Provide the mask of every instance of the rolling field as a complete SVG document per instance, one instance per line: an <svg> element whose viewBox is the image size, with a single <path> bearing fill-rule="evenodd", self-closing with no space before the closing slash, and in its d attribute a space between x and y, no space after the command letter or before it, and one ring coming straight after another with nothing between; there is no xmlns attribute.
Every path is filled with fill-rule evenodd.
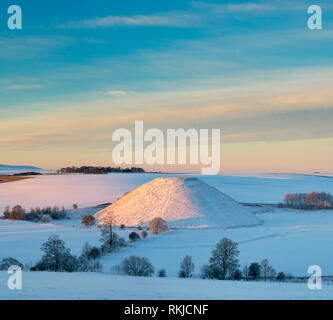
<svg viewBox="0 0 333 320"><path fill-rule="evenodd" d="M182 282L176 278L181 260L187 255L192 256L195 266L195 278L199 277L201 265L207 263L212 249L221 238L227 237L238 242L240 253L240 264L244 265L267 258L277 270L299 276L306 276L308 265L321 265L324 275L333 275L333 210L317 211L305 211L277 208L273 206L259 207L248 207L243 208L252 211L264 223L257 226L227 229L217 228L172 229L168 234L149 235L147 239L132 243L118 252L101 258L104 273L98 274L89 273L81 274L54 274L48 273L36 274L26 273L26 291L19 292L16 296L3 285L0 290L1 298L59 298L120 299L154 298L225 299L290 299L333 298L333 287L327 283L319 293L309 290L305 284L292 284L206 281L195 279ZM81 207L106 202L112 202L125 192L155 177L154 175L131 175L85 176L76 175L56 176L39 176L34 179L0 185L0 203L3 208L8 204L21 204L27 207L32 206L51 204L71 206L72 203L78 203ZM71 219L43 224L25 222L0 220L0 228L1 258L10 256L16 258L21 262L33 265L41 256L40 246L52 234L58 234L75 255L79 255L82 247L86 241L93 245L99 245L100 232L97 227L82 228L80 216L85 213L95 213L100 209L92 207L73 213ZM246 202L279 202L285 192L323 191L333 191L333 180L328 177L300 176L278 177L221 177L201 177L205 182L214 186L239 201ZM168 279L137 279L112 275L112 267L131 255L144 256L149 258L156 270L164 268L168 274ZM32 287L36 277L46 291L43 296ZM116 232L126 239L133 228L122 230L117 228ZM159 296L154 296L155 288L164 287ZM5 273L0 273L1 282L9 276ZM153 288L149 292L144 288L148 285ZM184 284L184 290L177 289ZM87 293L82 293L83 288L87 289ZM66 285L71 282L71 289Z"/></svg>

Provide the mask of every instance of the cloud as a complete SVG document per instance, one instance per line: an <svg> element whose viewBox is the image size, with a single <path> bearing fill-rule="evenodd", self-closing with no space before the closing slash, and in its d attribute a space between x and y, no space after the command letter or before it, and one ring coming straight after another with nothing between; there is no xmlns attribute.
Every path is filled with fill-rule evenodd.
<svg viewBox="0 0 333 320"><path fill-rule="evenodd" d="M3 59L17 60L18 59L40 59L42 55L49 53L50 50L63 46L67 46L73 42L70 38L61 36L48 37L40 36L19 36L17 37L0 37L0 58Z"/></svg>
<svg viewBox="0 0 333 320"><path fill-rule="evenodd" d="M102 28L120 26L135 26L158 27L185 27L194 26L198 24L200 20L198 16L191 14L179 13L172 12L168 13L162 14L142 15L122 16L111 16L89 19L78 21L70 22L70 23L58 26L58 28L88 28L86 29Z"/></svg>
<svg viewBox="0 0 333 320"><path fill-rule="evenodd" d="M8 90L26 90L39 89L44 88L44 86L40 84L15 84L8 87Z"/></svg>
<svg viewBox="0 0 333 320"><path fill-rule="evenodd" d="M239 13L260 13L275 12L295 10L303 10L309 6L304 1L300 0L288 1L290 0L277 0L273 1L256 1L240 3L235 4L230 1L229 3L219 4L212 3L199 1L192 2L192 6L198 9L205 10L209 10L214 13L218 14Z"/></svg>
<svg viewBox="0 0 333 320"><path fill-rule="evenodd" d="M223 4L218 4L202 2L198 1L199 2L194 2L192 3L193 7L200 9L209 9L214 11L218 13L229 12L243 12L264 11L271 10L275 8L275 6L271 4L265 3L247 2L249 3L235 4L231 3Z"/></svg>
<svg viewBox="0 0 333 320"><path fill-rule="evenodd" d="M227 4L226 7L229 11L244 12L261 11L265 11L274 9L274 6L270 5L272 4L262 3L245 3L241 4Z"/></svg>
<svg viewBox="0 0 333 320"><path fill-rule="evenodd" d="M4 119L0 128L0 146L33 147L47 147L51 145L68 146L80 145L88 149L93 145L103 147L110 145L113 130L119 128L132 128L135 120L143 120L146 128L221 128L225 143L256 141L279 141L327 138L333 137L331 122L333 114L333 93L329 85L333 69L323 68L304 70L287 70L279 73L281 79L262 77L261 82L225 87L222 86L207 90L203 89L178 91L124 94L120 90L121 100L109 98L89 102L72 104L68 102L52 106L52 110L45 110ZM312 74L321 74L320 78L312 78ZM259 78L253 74L251 78Z"/></svg>
<svg viewBox="0 0 333 320"><path fill-rule="evenodd" d="M128 92L115 90L113 91L109 91L105 92L105 94L110 96L114 96L118 97L119 96L123 96L129 94Z"/></svg>

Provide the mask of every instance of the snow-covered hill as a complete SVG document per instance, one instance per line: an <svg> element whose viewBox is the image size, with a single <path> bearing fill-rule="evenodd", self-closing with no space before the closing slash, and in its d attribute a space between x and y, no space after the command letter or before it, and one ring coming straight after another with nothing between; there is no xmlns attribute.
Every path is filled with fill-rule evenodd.
<svg viewBox="0 0 333 320"><path fill-rule="evenodd" d="M151 220L156 217L160 217L169 222L172 222L172 226L183 227L220 227L224 228L255 225L260 224L260 220L253 214L248 211L231 198L197 178L176 177L178 178L158 178L151 181L126 194L108 207L98 212L96 216L103 224L103 220L107 215L112 215L113 220L116 225L134 226Z"/></svg>

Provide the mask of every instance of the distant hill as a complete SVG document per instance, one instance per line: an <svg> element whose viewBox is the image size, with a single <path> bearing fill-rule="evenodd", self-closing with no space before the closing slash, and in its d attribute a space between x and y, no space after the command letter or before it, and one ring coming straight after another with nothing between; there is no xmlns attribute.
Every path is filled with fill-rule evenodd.
<svg viewBox="0 0 333 320"><path fill-rule="evenodd" d="M37 167L31 166L23 166L5 165L1 165L0 163L0 171L19 171L17 170L23 171L27 171L42 170L42 169Z"/></svg>

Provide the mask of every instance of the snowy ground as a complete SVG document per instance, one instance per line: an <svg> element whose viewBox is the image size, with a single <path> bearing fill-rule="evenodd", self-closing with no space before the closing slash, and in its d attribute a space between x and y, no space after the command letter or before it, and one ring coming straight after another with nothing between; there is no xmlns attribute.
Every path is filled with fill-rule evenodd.
<svg viewBox="0 0 333 320"><path fill-rule="evenodd" d="M272 212L258 213L258 217L264 221L263 225L250 227L227 229L213 229L173 230L167 234L157 235L149 235L147 239L134 243L117 253L102 258L104 273L110 273L113 266L119 263L126 257L133 255L145 256L149 258L157 270L162 268L166 269L168 275L177 276L180 262L185 255L192 255L196 268L196 273L199 273L201 266L208 261L212 248L223 237L231 238L239 243L240 255L240 261L243 265L266 258L280 271L300 276L307 275L307 266L316 264L321 266L325 275L333 275L333 260L330 252L333 252L333 211L307 212L298 212L290 210L274 209ZM18 259L23 263L35 263L41 257L40 246L52 234L58 234L71 249L74 254L79 254L85 241L87 241L93 245L99 245L99 230L95 228L82 228L79 218L72 220L59 221L56 226L51 224L45 225L26 222L13 222L0 220L0 229L1 257L12 256ZM123 237L128 239L128 234L134 229L116 230Z"/></svg>
<svg viewBox="0 0 333 320"><path fill-rule="evenodd" d="M207 298L214 299L241 299L245 298L290 299L333 298L333 287L329 286L318 292L309 291L305 284L295 284L228 282L193 280L186 281L176 279L180 263L185 255L191 255L196 266L195 273L197 277L202 265L208 262L212 247L224 236L239 242L240 261L242 265L267 258L277 270L301 276L307 275L308 265L321 265L324 275L333 275L333 210L307 212L269 207L245 207L257 214L258 218L264 221L262 225L224 230L218 228L185 230L181 229L173 230L169 233L157 236L149 235L147 239L137 242L115 254L102 257L103 274L67 274L29 273L25 274L25 287L27 291L11 292L6 288L7 273L0 273L0 298L82 298L103 299L107 298L128 299L144 298L195 299ZM0 185L0 206L22 204L27 207L48 204L65 205L69 207L76 202L81 206L114 201L119 196L143 183L156 177L156 175L115 174L117 175L97 176L69 175L65 176L43 176L28 180ZM46 225L24 222L15 222L0 220L0 259L9 256L16 258L23 263L35 264L41 256L40 247L52 233L58 234L74 254L79 254L85 241L99 246L99 232L97 228L85 229L80 224L80 214L98 212L96 208L80 210L70 219ZM258 202L279 202L286 192L333 191L333 179L329 177L299 176L256 177L201 177L205 182L214 186L239 201ZM165 268L170 279L139 279L115 276L111 274L112 267L130 255L147 256L157 270ZM116 231L126 239L133 229ZM39 292L38 286L45 289Z"/></svg>
<svg viewBox="0 0 333 320"><path fill-rule="evenodd" d="M159 278L143 278L116 276L105 274L87 273L83 274L77 273L72 274L64 273L23 273L22 280L22 290L10 290L6 287L9 275L5 272L0 272L0 298L25 300L40 299L55 300L60 299L131 300L143 300L156 299L165 300L203 300L207 299L214 300L269 299L333 299L333 285L324 284L322 290L309 290L306 283L299 283L241 282L193 279Z"/></svg>

